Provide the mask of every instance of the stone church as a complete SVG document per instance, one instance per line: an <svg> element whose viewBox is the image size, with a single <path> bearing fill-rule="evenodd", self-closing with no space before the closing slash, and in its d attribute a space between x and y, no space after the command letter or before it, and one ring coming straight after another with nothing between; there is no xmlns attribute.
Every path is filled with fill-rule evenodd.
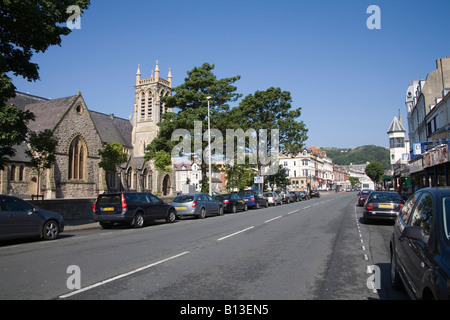
<svg viewBox="0 0 450 320"><path fill-rule="evenodd" d="M172 77L170 68L167 79L161 78L157 60L155 69L149 78L141 78L140 67L137 68L133 116L128 119L119 118L112 114L106 114L88 109L81 92L72 96L51 100L19 92L8 102L23 110L28 110L34 113L36 120L29 123L29 130L36 131L51 130L58 141L56 152L56 161L52 167L43 173L37 187L37 174L25 152L28 146L24 143L16 147L16 154L0 172L0 194L8 194L28 199L38 194L43 195L45 199L70 198L91 198L106 191L147 191L162 196L172 194L175 190L175 173L161 174L155 169L151 161L147 162L144 159L145 148L157 134L158 126L163 113L171 111L162 103L161 97L172 95ZM106 172L98 166L100 159L97 151L110 142L120 142L128 156L128 162L121 165L117 173Z"/></svg>

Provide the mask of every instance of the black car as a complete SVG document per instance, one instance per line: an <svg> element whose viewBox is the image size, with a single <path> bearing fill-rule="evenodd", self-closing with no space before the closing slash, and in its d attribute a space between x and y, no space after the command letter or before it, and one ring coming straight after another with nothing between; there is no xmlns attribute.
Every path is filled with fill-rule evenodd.
<svg viewBox="0 0 450 320"><path fill-rule="evenodd" d="M125 224L129 224L137 228L142 228L147 220L164 219L169 223L176 221L176 209L171 205L163 202L162 200L150 193L123 192L121 193L108 193L99 195L97 198L93 208L93 220L99 222L103 228L108 228L116 223Z"/></svg>
<svg viewBox="0 0 450 320"><path fill-rule="evenodd" d="M315 197L320 198L320 194L318 190L311 190L310 193L310 198Z"/></svg>
<svg viewBox="0 0 450 320"><path fill-rule="evenodd" d="M247 203L237 194L236 193L232 193L230 194L226 194L216 195L213 197L223 203L225 211L235 213L239 210L243 211L247 211L248 209Z"/></svg>
<svg viewBox="0 0 450 320"><path fill-rule="evenodd" d="M369 195L364 205L363 218L364 216L364 222L367 223L371 220L389 220L394 221L397 217L403 205L403 201L401 197L397 192L385 191L372 191Z"/></svg>
<svg viewBox="0 0 450 320"><path fill-rule="evenodd" d="M21 199L10 196L0 195L0 239L13 239L29 237L39 237L45 240L53 240L57 238L60 233L64 231L64 221L61 215L57 213L37 208L31 204Z"/></svg>
<svg viewBox="0 0 450 320"><path fill-rule="evenodd" d="M440 299L448 300L450 296L449 292L450 288L450 188L426 188L415 192L405 203L394 225L394 229L390 244L391 261L390 266L391 284L394 289L405 289L412 299Z"/></svg>

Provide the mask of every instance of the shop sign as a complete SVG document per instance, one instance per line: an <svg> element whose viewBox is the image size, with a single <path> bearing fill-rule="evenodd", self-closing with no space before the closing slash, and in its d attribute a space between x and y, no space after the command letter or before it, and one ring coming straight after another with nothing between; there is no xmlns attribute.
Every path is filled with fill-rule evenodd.
<svg viewBox="0 0 450 320"><path fill-rule="evenodd" d="M423 170L423 167L422 158L419 158L419 159L413 162L410 162L409 166L410 168L410 173L412 173L419 172Z"/></svg>
<svg viewBox="0 0 450 320"><path fill-rule="evenodd" d="M448 146L446 145L441 145L437 147L424 154L423 155L423 167L426 168L434 166L448 162Z"/></svg>

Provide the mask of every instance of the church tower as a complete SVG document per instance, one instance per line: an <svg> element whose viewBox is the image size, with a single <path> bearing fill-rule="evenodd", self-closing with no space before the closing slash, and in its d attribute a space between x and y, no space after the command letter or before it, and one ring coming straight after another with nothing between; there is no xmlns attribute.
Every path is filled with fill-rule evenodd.
<svg viewBox="0 0 450 320"><path fill-rule="evenodd" d="M161 115L167 112L173 111L165 107L160 98L172 95L172 76L170 68L167 81L160 77L160 72L157 60L156 65L149 78L142 78L139 64L136 75L133 123L132 142L134 149L134 157L143 157L145 153L145 149L157 135L158 131L158 124L161 120Z"/></svg>

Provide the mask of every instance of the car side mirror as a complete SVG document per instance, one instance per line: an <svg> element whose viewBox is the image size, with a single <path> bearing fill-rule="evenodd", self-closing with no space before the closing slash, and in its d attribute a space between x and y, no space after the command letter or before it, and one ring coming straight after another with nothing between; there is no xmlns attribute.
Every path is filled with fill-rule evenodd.
<svg viewBox="0 0 450 320"><path fill-rule="evenodd" d="M423 227L417 226L409 226L405 227L402 233L402 236L409 239L416 240L420 241L424 243L428 243L429 235L426 235L424 231Z"/></svg>

